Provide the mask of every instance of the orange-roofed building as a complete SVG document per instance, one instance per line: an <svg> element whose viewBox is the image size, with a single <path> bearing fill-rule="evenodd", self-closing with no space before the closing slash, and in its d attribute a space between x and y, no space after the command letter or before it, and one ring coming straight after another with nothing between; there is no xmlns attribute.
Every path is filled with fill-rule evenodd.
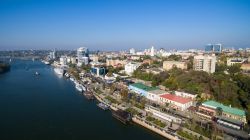
<svg viewBox="0 0 250 140"><path fill-rule="evenodd" d="M188 98L186 98L172 94L165 94L160 96L160 100L161 104L165 104L167 103L172 107L178 110L181 110L182 111L187 109L188 108L193 105L193 103L192 99Z"/></svg>

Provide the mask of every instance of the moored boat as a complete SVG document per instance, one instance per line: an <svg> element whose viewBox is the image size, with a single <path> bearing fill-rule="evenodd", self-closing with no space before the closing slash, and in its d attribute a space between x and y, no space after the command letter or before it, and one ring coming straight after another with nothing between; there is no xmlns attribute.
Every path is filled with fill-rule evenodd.
<svg viewBox="0 0 250 140"><path fill-rule="evenodd" d="M97 104L97 106L104 110L108 110L109 108L109 106L101 102Z"/></svg>
<svg viewBox="0 0 250 140"><path fill-rule="evenodd" d="M80 84L76 84L75 86L76 88L79 92L83 92L83 90Z"/></svg>
<svg viewBox="0 0 250 140"><path fill-rule="evenodd" d="M124 111L120 109L116 110L111 110L112 114L113 117L125 124L128 124L131 120L132 117L130 113L126 111Z"/></svg>
<svg viewBox="0 0 250 140"><path fill-rule="evenodd" d="M54 68L55 73L59 75L63 75L64 74L64 70L61 68L56 68L58 67Z"/></svg>
<svg viewBox="0 0 250 140"><path fill-rule="evenodd" d="M67 78L71 77L70 76L66 71L65 76Z"/></svg>

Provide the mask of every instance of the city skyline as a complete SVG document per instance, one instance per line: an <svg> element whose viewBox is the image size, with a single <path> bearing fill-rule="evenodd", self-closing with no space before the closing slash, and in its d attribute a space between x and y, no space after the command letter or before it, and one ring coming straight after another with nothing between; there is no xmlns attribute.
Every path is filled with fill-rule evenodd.
<svg viewBox="0 0 250 140"><path fill-rule="evenodd" d="M177 1L170 0L164 1L160 0L156 1L147 0L139 1L116 1L112 0L104 1L66 1L68 0L59 1L55 0L51 1L34 1L30 0L24 1L15 0L9 1L4 0L0 2L0 50L25 49L51 49L55 48L62 49L75 49L82 46L87 47L91 50L127 50L132 47L138 50L148 48L153 45L157 48L174 49L184 49L193 48L204 49L205 45L210 43L215 44L220 43L224 46L228 47L243 48L250 46L250 42L249 38L250 34L250 1L238 0L240 1L226 0L219 1L211 0L201 2L196 0L186 1L181 0Z"/></svg>

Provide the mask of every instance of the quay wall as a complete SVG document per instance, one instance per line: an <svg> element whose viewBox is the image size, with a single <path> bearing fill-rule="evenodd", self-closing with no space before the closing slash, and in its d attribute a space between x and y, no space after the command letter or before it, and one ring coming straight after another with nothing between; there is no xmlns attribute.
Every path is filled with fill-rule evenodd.
<svg viewBox="0 0 250 140"><path fill-rule="evenodd" d="M136 117L133 117L132 120L134 122L152 131L157 133L162 136L171 140L179 140L179 138L171 135L163 131L156 128L155 126L147 124L147 123L141 120Z"/></svg>

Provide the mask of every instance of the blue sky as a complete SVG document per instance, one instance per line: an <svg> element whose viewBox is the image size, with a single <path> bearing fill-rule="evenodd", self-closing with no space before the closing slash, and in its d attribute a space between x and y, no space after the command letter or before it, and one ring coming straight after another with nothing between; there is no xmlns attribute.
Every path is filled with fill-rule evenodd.
<svg viewBox="0 0 250 140"><path fill-rule="evenodd" d="M50 49L54 48L63 49L74 49L84 45L92 50L124 50L133 47L137 49L142 49L147 48L153 45L157 48L173 49L202 48L208 43L221 43L227 47L250 47L250 0L80 0L0 0L0 50L13 49Z"/></svg>

